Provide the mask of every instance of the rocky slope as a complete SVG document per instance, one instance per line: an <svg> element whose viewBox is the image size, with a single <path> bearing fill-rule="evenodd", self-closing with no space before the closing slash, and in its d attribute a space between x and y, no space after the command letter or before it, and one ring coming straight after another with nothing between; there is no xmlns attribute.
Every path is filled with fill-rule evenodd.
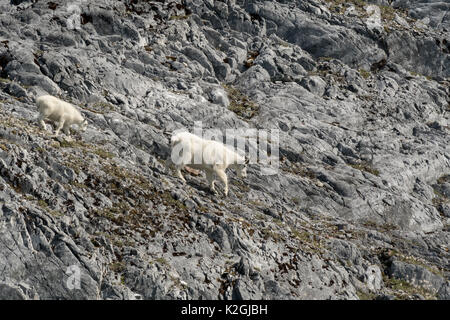
<svg viewBox="0 0 450 320"><path fill-rule="evenodd" d="M450 107L450 4L436 0L355 1L327 0L234 1L192 0L181 1L107 0L88 1L0 0L0 298L22 299L450 299L449 263L450 169L449 117ZM169 153L169 134L180 127L192 129L195 121L201 121L204 129L253 128L262 130L279 129L280 168L276 174L261 175L262 164L251 164L246 181L229 172L230 197L210 194L203 174L184 172L188 182L184 185L162 166ZM45 92L56 95L78 106L90 123L87 132L57 137L37 127L34 98Z"/></svg>

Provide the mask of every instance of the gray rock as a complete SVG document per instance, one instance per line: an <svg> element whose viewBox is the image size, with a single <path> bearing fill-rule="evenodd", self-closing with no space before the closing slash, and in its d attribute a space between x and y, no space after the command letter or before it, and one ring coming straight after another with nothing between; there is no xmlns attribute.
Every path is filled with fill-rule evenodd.
<svg viewBox="0 0 450 320"><path fill-rule="evenodd" d="M301 80L300 85L301 85L305 88L312 93L316 95L321 96L324 94L326 85L325 81L323 81L320 77L314 76L310 76L312 77L306 77Z"/></svg>
<svg viewBox="0 0 450 320"><path fill-rule="evenodd" d="M19 98L23 97L27 97L27 93L25 89L24 89L16 83L12 82L7 86L6 91L7 92L15 97Z"/></svg>
<svg viewBox="0 0 450 320"><path fill-rule="evenodd" d="M428 37L426 37L415 39L411 34L402 32L394 32L388 36L387 43L392 61L401 65L408 70L414 73L429 76L438 76L449 77L450 74L445 57L442 54L442 50L440 44L437 44L435 39ZM410 53L414 54L411 58L405 59ZM400 44L402 43L406 44L403 46Z"/></svg>
<svg viewBox="0 0 450 320"><path fill-rule="evenodd" d="M441 289L445 282L443 278L431 272L424 267L419 265L415 265L396 260L393 260L388 270L389 276L407 281L415 285L423 287L430 290L437 292Z"/></svg>
<svg viewBox="0 0 450 320"><path fill-rule="evenodd" d="M367 268L365 273L364 276L364 280L366 284L368 289L373 292L377 292L382 288L383 284L382 274L380 268L376 265L372 265Z"/></svg>
<svg viewBox="0 0 450 320"><path fill-rule="evenodd" d="M450 165L448 146L448 24L446 4L438 1L369 1L384 6L383 19L367 19L363 6L314 1L147 1L119 2L100 0L80 7L80 28L69 27L69 1L60 1L54 11L46 1L3 1L0 7L0 298L9 299L355 299L363 292L379 299L405 298L405 293L383 281L382 273L428 288L439 299L448 299L448 182L445 175ZM215 181L220 194L212 195L203 173L185 169L185 185L163 164L170 155L170 135L179 128L190 130L201 120L203 129L279 131L268 137L267 158L280 160L277 168L258 160L249 165L247 179L240 179L232 168L227 171L230 195L223 198L221 181ZM55 94L77 106L89 122L87 131L54 137L37 126L34 98L45 93ZM266 139L251 133L252 137L244 148L248 153L264 146ZM422 290L411 287L410 299L429 299ZM418 265L389 259L396 254L422 262ZM225 95L224 85L237 89L232 96Z"/></svg>
<svg viewBox="0 0 450 320"><path fill-rule="evenodd" d="M212 90L210 94L211 100L212 102L220 105L224 107L224 108L228 108L228 107L230 104L227 94L224 89L220 88L216 88Z"/></svg>
<svg viewBox="0 0 450 320"><path fill-rule="evenodd" d="M445 217L450 218L450 204L449 204L444 203L439 205L439 211L442 212Z"/></svg>
<svg viewBox="0 0 450 320"><path fill-rule="evenodd" d="M448 282L442 286L438 293L438 297L443 300L449 300L450 298L450 283Z"/></svg>
<svg viewBox="0 0 450 320"><path fill-rule="evenodd" d="M12 284L2 283L0 283L0 296L2 300L24 300L29 299L31 298L26 296L26 295L20 287Z"/></svg>

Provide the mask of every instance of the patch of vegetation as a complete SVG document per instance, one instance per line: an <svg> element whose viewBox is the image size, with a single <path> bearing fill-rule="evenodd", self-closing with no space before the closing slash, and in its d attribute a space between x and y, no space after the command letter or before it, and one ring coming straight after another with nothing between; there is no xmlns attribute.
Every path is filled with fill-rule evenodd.
<svg viewBox="0 0 450 320"><path fill-rule="evenodd" d="M302 244L304 250L312 254L319 254L323 252L324 250L324 246L321 242L321 238L317 236L306 230L300 231L292 227L290 227L290 231L293 237L297 238Z"/></svg>
<svg viewBox="0 0 450 320"><path fill-rule="evenodd" d="M444 273L436 267L434 266L429 264L429 262L419 260L418 258L411 256L399 255L398 258L404 262L420 266L426 269L432 273L441 277L444 277Z"/></svg>
<svg viewBox="0 0 450 320"><path fill-rule="evenodd" d="M89 145L81 141L71 140L67 140L63 139L65 140L60 141L59 146L63 148L86 148L90 147Z"/></svg>
<svg viewBox="0 0 450 320"><path fill-rule="evenodd" d="M392 21L395 17L395 12L396 10L392 7L388 5L379 5L381 16L382 19L386 21Z"/></svg>
<svg viewBox="0 0 450 320"><path fill-rule="evenodd" d="M362 0L352 0L348 1L344 0L325 0L329 5L330 11L341 15L345 13L347 9L349 4L354 5L356 11L362 19L369 16L365 8L368 4ZM402 10L396 9L391 6L387 5L378 5L380 11L381 19L385 22L390 22L394 20L395 14L403 12ZM406 16L408 14L403 14Z"/></svg>
<svg viewBox="0 0 450 320"><path fill-rule="evenodd" d="M116 156L112 153L111 153L99 148L96 149L92 152L96 154L99 156L104 159L111 159L115 157Z"/></svg>
<svg viewBox="0 0 450 320"><path fill-rule="evenodd" d="M184 211L188 210L187 209L187 208L181 201L174 199L169 191L164 191L160 196L164 201L165 204L171 206L176 207Z"/></svg>
<svg viewBox="0 0 450 320"><path fill-rule="evenodd" d="M372 168L369 164L365 162L362 162L358 164L348 164L355 169L362 171L364 171L370 173L374 175L379 176L380 174L379 170Z"/></svg>
<svg viewBox="0 0 450 320"><path fill-rule="evenodd" d="M269 240L267 239L271 238L276 242L278 242L280 240L284 241L285 240L280 234L275 232L270 228L266 228L261 230L262 236L264 239L265 240Z"/></svg>
<svg viewBox="0 0 450 320"><path fill-rule="evenodd" d="M198 206L197 209L197 211L204 213L205 213L209 211L207 207L203 206Z"/></svg>
<svg viewBox="0 0 450 320"><path fill-rule="evenodd" d="M40 153L44 153L45 151L45 149L41 147L36 147L36 149L35 150Z"/></svg>
<svg viewBox="0 0 450 320"><path fill-rule="evenodd" d="M121 248L125 246L129 246L130 247L135 245L135 242L131 240L126 240L114 238L112 239L111 240L113 245Z"/></svg>
<svg viewBox="0 0 450 320"><path fill-rule="evenodd" d="M91 112L99 114L103 114L107 112L113 111L115 110L115 106L113 104L106 102L100 101L95 103L90 107L79 104L80 108L87 110ZM109 95L109 94L106 90L102 93L105 97Z"/></svg>
<svg viewBox="0 0 450 320"><path fill-rule="evenodd" d="M322 78L323 80L329 74L331 74L330 70L325 69L321 69L317 68L319 69L312 71L308 71L308 76L317 76Z"/></svg>
<svg viewBox="0 0 450 320"><path fill-rule="evenodd" d="M369 101L374 101L375 97L372 95L357 95L358 98L362 100Z"/></svg>
<svg viewBox="0 0 450 320"><path fill-rule="evenodd" d="M250 205L257 206L257 207L265 205L260 201L258 200L249 200L247 203Z"/></svg>
<svg viewBox="0 0 450 320"><path fill-rule="evenodd" d="M241 180L239 179L235 179L237 180L232 180L232 184L237 186L241 192L246 193L250 191L250 187L245 183Z"/></svg>
<svg viewBox="0 0 450 320"><path fill-rule="evenodd" d="M267 216L260 213L257 213L255 216L256 219L265 221L267 220Z"/></svg>
<svg viewBox="0 0 450 320"><path fill-rule="evenodd" d="M5 78L1 78L0 76L0 83L10 83L11 81L12 80Z"/></svg>
<svg viewBox="0 0 450 320"><path fill-rule="evenodd" d="M114 262L109 265L110 269L114 272L119 273L123 272L125 269L125 263L122 261L118 261Z"/></svg>
<svg viewBox="0 0 450 320"><path fill-rule="evenodd" d="M91 153L96 155L105 160L114 158L115 156L114 154L90 144L86 143L82 141L72 140L61 140L63 141L59 142L59 147L64 148L78 148L85 152Z"/></svg>
<svg viewBox="0 0 450 320"><path fill-rule="evenodd" d="M432 200L433 207L434 205L438 211L442 213L442 205L450 203L450 199L440 192L436 186L435 187L434 185L433 190L435 196ZM444 184L442 183L450 182L450 175L444 175L437 179L437 184Z"/></svg>
<svg viewBox="0 0 450 320"><path fill-rule="evenodd" d="M169 20L185 20L189 18L190 16L190 14L186 15L174 15L170 16Z"/></svg>
<svg viewBox="0 0 450 320"><path fill-rule="evenodd" d="M275 218L274 219L275 225L276 223L279 227L283 227L284 225L284 223L281 219Z"/></svg>
<svg viewBox="0 0 450 320"><path fill-rule="evenodd" d="M293 235L294 236L300 240L305 242L309 242L310 240L310 233L306 231L301 231L291 228L291 231Z"/></svg>
<svg viewBox="0 0 450 320"><path fill-rule="evenodd" d="M358 69L358 71L360 74L364 79L368 79L369 78L371 74L370 72L366 70L361 68L362 69Z"/></svg>
<svg viewBox="0 0 450 320"><path fill-rule="evenodd" d="M72 169L77 175L80 174L81 170L81 168L85 168L85 164L80 158L75 156L71 154L69 154L66 158L64 164L66 166Z"/></svg>
<svg viewBox="0 0 450 320"><path fill-rule="evenodd" d="M133 244L124 237L128 230L141 235L143 239L153 238L158 233L163 233L165 237L171 237L174 233L189 229L190 219L186 207L183 202L174 198L168 190L162 191L154 187L148 179L141 173L136 173L131 169L119 166L113 162L104 162L95 170L84 170L90 173L83 183L89 188L84 192L101 192L115 202L110 206L103 208L100 204L90 210L90 218L95 221L105 221L100 225L106 225L111 232L116 235L114 242L116 246L123 246L128 243ZM154 208L165 206L164 215ZM169 220L174 224L165 224L161 222Z"/></svg>
<svg viewBox="0 0 450 320"><path fill-rule="evenodd" d="M279 45L283 47L288 47L290 46L289 42L285 41L281 39L279 39L278 42Z"/></svg>
<svg viewBox="0 0 450 320"><path fill-rule="evenodd" d="M37 201L38 206L45 210L47 212L54 217L60 217L64 215L62 212L55 210L50 209L48 204L45 200L41 199ZM32 200L31 196L26 200Z"/></svg>
<svg viewBox="0 0 450 320"><path fill-rule="evenodd" d="M229 109L235 113L239 116L246 119L250 119L257 115L259 111L259 106L254 102L249 99L249 98L236 88L228 85L222 85L227 93L230 100L230 104Z"/></svg>
<svg viewBox="0 0 450 320"><path fill-rule="evenodd" d="M60 217L65 215L61 212L56 210L48 210L48 213L54 217Z"/></svg>
<svg viewBox="0 0 450 320"><path fill-rule="evenodd" d="M402 300L406 299L410 299L412 295L419 295L423 296L426 300L436 300L436 293L433 292L422 287L416 286L404 280L386 277L384 274L383 279L386 287L392 290L394 294L397 298Z"/></svg>
<svg viewBox="0 0 450 320"><path fill-rule="evenodd" d="M165 258L161 257L157 258L153 261L158 263L159 263L159 264L164 266L165 265L169 265L169 264Z"/></svg>
<svg viewBox="0 0 450 320"><path fill-rule="evenodd" d="M39 200L38 200L37 204L42 208L47 209L48 207L48 205L46 201L42 199L41 199Z"/></svg>
<svg viewBox="0 0 450 320"><path fill-rule="evenodd" d="M438 207L439 207L442 205L450 202L450 198L449 200L445 195L438 191L439 190L434 189L433 191L435 195L435 196L432 200L433 206Z"/></svg>
<svg viewBox="0 0 450 320"><path fill-rule="evenodd" d="M444 273L440 269L435 266L431 265L429 262L414 256L404 254L396 250L392 249L385 255L388 257L394 257L397 259L406 263L416 265L422 267L426 269L432 273L441 277L445 277Z"/></svg>
<svg viewBox="0 0 450 320"><path fill-rule="evenodd" d="M299 176L313 180L317 178L315 173L303 165L299 163L294 163L289 167L282 167L282 170L286 172L292 173Z"/></svg>
<svg viewBox="0 0 450 320"><path fill-rule="evenodd" d="M411 75L411 76L416 77L424 77L428 80L430 80L428 81L432 80L432 77L430 76L424 75L420 73L413 71L409 71Z"/></svg>
<svg viewBox="0 0 450 320"><path fill-rule="evenodd" d="M74 181L70 183L72 184L72 185L81 189L88 189L88 188L85 184L76 182L77 181Z"/></svg>
<svg viewBox="0 0 450 320"><path fill-rule="evenodd" d="M450 184L450 175L445 175L441 176L441 177L437 179L437 183L440 184L444 184L442 183L449 182Z"/></svg>
<svg viewBox="0 0 450 320"><path fill-rule="evenodd" d="M36 50L33 54L36 58L40 57L45 53L41 50Z"/></svg>
<svg viewBox="0 0 450 320"><path fill-rule="evenodd" d="M115 109L114 105L110 104L112 103L104 102L97 102L93 104L93 107L96 108L107 110L113 110Z"/></svg>
<svg viewBox="0 0 450 320"><path fill-rule="evenodd" d="M388 223L380 224L374 221L370 220L369 220L362 223L363 226L371 229L376 230L383 233L395 230L399 229L398 228L398 227L394 225Z"/></svg>
<svg viewBox="0 0 450 320"><path fill-rule="evenodd" d="M372 293L368 293L358 290L356 291L358 292L356 292L360 300L375 300L376 296L376 295Z"/></svg>
<svg viewBox="0 0 450 320"><path fill-rule="evenodd" d="M93 212L97 215L102 216L110 220L114 220L120 215L127 215L129 212L131 208L129 204L125 201L120 201L120 202L113 204L113 206L109 208L104 208L96 210Z"/></svg>
<svg viewBox="0 0 450 320"><path fill-rule="evenodd" d="M17 118L12 116L0 116L0 124L8 128L16 128L12 130L11 129L10 133L1 138L3 139L2 140L18 140L16 139L8 139L5 137L10 137L13 135L17 136L23 134L23 132L36 134L40 134L40 131L38 127L30 124L27 120L21 118ZM13 143L12 141L10 142Z"/></svg>
<svg viewBox="0 0 450 320"><path fill-rule="evenodd" d="M358 12L361 14L365 13L364 6L367 4L362 0L352 0L348 1L344 0L324 0L329 3L330 11L340 14L344 14L347 8L346 4L353 4Z"/></svg>
<svg viewBox="0 0 450 320"><path fill-rule="evenodd" d="M138 178L139 177L125 168L121 167L120 167L114 164L107 164L102 167L103 171L116 177L123 180L127 179L131 179L133 180Z"/></svg>

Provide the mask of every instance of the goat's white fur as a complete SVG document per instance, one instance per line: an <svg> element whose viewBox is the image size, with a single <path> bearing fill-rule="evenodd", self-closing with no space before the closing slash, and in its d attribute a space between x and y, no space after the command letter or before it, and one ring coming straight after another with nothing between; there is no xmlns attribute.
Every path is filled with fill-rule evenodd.
<svg viewBox="0 0 450 320"><path fill-rule="evenodd" d="M246 178L247 162L245 158L237 153L227 146L220 142L211 140L206 140L188 132L181 132L171 136L171 142L172 154L166 161L166 167L173 163L175 167L177 175L183 182L187 182L180 171L186 166L188 166L194 169L200 169L205 171L211 190L216 194L214 175L215 173L224 184L224 195L228 196L228 180L225 171L228 167L235 169L239 177ZM176 153L181 151L181 157Z"/></svg>
<svg viewBox="0 0 450 320"><path fill-rule="evenodd" d="M67 136L70 132L70 126L75 123L82 131L86 130L87 122L78 110L71 104L67 102L61 100L53 96L49 95L44 95L37 98L36 102L39 113L38 122L45 131L46 128L44 119L48 119L58 124L54 135L58 135L61 128Z"/></svg>

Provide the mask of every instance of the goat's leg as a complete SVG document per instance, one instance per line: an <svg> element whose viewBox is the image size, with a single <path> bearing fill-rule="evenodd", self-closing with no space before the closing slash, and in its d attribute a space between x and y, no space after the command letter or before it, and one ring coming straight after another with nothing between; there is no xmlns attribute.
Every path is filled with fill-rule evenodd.
<svg viewBox="0 0 450 320"><path fill-rule="evenodd" d="M225 197L227 197L228 193L228 185L227 176L225 172L226 171L220 170L216 170L215 172L223 183L224 183L225 187L224 189Z"/></svg>
<svg viewBox="0 0 450 320"><path fill-rule="evenodd" d="M186 181L181 172L181 169L184 167L182 166L176 166L176 170L177 176L184 182L182 183L186 183Z"/></svg>
<svg viewBox="0 0 450 320"><path fill-rule="evenodd" d="M58 124L57 128L55 132L55 136L58 136L59 132L63 127L65 122L65 120L61 119Z"/></svg>
<svg viewBox="0 0 450 320"><path fill-rule="evenodd" d="M63 131L66 135L70 135L70 126L66 124L63 126Z"/></svg>
<svg viewBox="0 0 450 320"><path fill-rule="evenodd" d="M44 120L44 115L40 114L37 119L38 124L40 125L43 130L46 130L46 126Z"/></svg>
<svg viewBox="0 0 450 320"><path fill-rule="evenodd" d="M210 186L210 188L213 193L217 193L216 189L215 191L214 181L215 183L214 178L214 172L208 171L206 171L206 177L208 182Z"/></svg>
<svg viewBox="0 0 450 320"><path fill-rule="evenodd" d="M164 165L166 170L169 171L171 166L173 163L171 159L170 158L170 157L166 159Z"/></svg>

